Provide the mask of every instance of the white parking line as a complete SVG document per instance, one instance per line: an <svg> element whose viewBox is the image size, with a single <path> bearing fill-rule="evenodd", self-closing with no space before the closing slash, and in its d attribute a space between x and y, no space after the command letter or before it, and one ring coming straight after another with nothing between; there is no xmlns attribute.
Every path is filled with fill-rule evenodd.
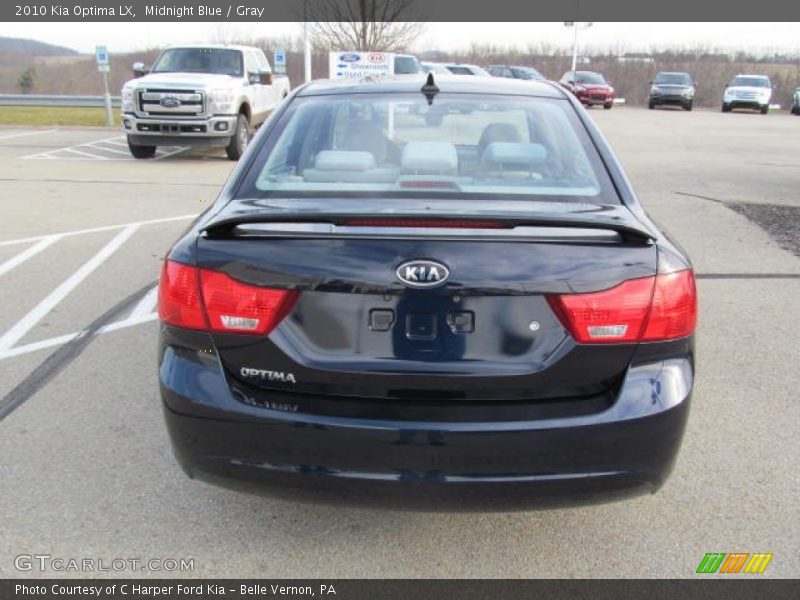
<svg viewBox="0 0 800 600"><path fill-rule="evenodd" d="M47 238L55 236L60 237L65 237L114 230L134 226L143 226L183 220L194 219L198 215L183 215L181 216L169 217L105 226L57 233L10 240L0 241L0 246L4 246L11 245L34 242Z"/></svg>
<svg viewBox="0 0 800 600"><path fill-rule="evenodd" d="M22 157L22 159L71 160L94 160L117 161L121 160L132 161L137 160L127 151L108 147L112 145L127 149L128 144L124 135L95 140L75 145L39 152ZM166 146L157 148L155 158L157 160L178 154L189 148L181 146ZM109 153L109 155L102 154Z"/></svg>
<svg viewBox="0 0 800 600"><path fill-rule="evenodd" d="M154 287L143 297L130 314L129 319L138 319L150 314L154 311L157 301L157 296L158 288Z"/></svg>
<svg viewBox="0 0 800 600"><path fill-rule="evenodd" d="M26 261L41 252L54 243L63 237L59 235L52 235L41 239L35 244L0 264L0 276Z"/></svg>
<svg viewBox="0 0 800 600"><path fill-rule="evenodd" d="M32 309L19 321L0 337L0 353L8 350L23 337L45 316L86 278L107 259L126 241L138 230L139 224L127 226L101 249L98 253L85 263Z"/></svg>
<svg viewBox="0 0 800 600"><path fill-rule="evenodd" d="M6 135L0 135L0 140L10 139L19 137L35 135L52 133L58 131L57 129L50 129L48 130L22 132Z"/></svg>
<svg viewBox="0 0 800 600"><path fill-rule="evenodd" d="M101 160L108 160L108 158L101 156L96 155L79 150L74 147L69 147L62 150L66 152L70 152L87 157L92 159Z"/></svg>
<svg viewBox="0 0 800 600"><path fill-rule="evenodd" d="M0 351L0 360L5 359L56 346L59 346L69 342L81 335L85 335L86 331L83 330L78 332L62 335L18 346L5 350ZM134 318L131 316L123 320L108 324L97 331L96 335L110 332L153 321L155 321L159 316L154 312Z"/></svg>

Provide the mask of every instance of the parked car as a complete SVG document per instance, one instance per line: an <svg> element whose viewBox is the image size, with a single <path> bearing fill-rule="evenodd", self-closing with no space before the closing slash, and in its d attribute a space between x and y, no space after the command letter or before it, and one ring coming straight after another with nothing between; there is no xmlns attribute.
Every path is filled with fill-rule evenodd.
<svg viewBox="0 0 800 600"><path fill-rule="evenodd" d="M689 73L683 72L659 72L651 83L648 107L653 110L656 106L669 105L677 105L688 111L692 111L696 84Z"/></svg>
<svg viewBox="0 0 800 600"><path fill-rule="evenodd" d="M606 109L612 109L614 101L614 89L605 79L603 75L599 73L588 71L569 71L564 74L559 82L563 87L573 93L584 106L602 105Z"/></svg>
<svg viewBox="0 0 800 600"><path fill-rule="evenodd" d="M800 86L795 88L792 100L791 109L792 114L800 116Z"/></svg>
<svg viewBox="0 0 800 600"><path fill-rule="evenodd" d="M152 158L159 145L199 145L225 147L229 159L238 160L248 143L252 132L291 90L288 77L274 75L264 52L257 47L224 45L170 47L164 50L149 70L141 62L133 65L136 78L124 83L121 94L122 123L131 154L136 158Z"/></svg>
<svg viewBox="0 0 800 600"><path fill-rule="evenodd" d="M261 130L215 202L171 248L164 263L157 301L161 321L157 376L168 430L178 460L189 476L219 483L258 482L266 493L357 504L490 509L596 501L657 491L670 473L687 421L694 374L695 283L690 260L648 217L602 135L574 97L552 83L494 79L492 87L476 77L429 77L425 85L408 77L364 82L315 81L293 92ZM468 103L471 111L450 110Z"/></svg>
<svg viewBox="0 0 800 600"><path fill-rule="evenodd" d="M763 114L768 114L773 88L768 76L759 75L743 75L739 74L727 85L723 95L722 106L722 112L729 112L733 109L744 108L758 110Z"/></svg>
<svg viewBox="0 0 800 600"><path fill-rule="evenodd" d="M445 63L444 66L449 72L455 75L479 76L486 77L491 77L490 73L481 67L476 65L467 64Z"/></svg>
<svg viewBox="0 0 800 600"><path fill-rule="evenodd" d="M528 80L543 80L546 78L535 69L531 67L521 66L499 65L491 65L485 68L492 76Z"/></svg>
<svg viewBox="0 0 800 600"><path fill-rule="evenodd" d="M416 56L404 54L393 54L393 66L395 75L410 74L415 74L424 72Z"/></svg>
<svg viewBox="0 0 800 600"><path fill-rule="evenodd" d="M424 61L420 63L423 71L427 73L430 72L441 74L450 74L450 72L444 64L434 62Z"/></svg>

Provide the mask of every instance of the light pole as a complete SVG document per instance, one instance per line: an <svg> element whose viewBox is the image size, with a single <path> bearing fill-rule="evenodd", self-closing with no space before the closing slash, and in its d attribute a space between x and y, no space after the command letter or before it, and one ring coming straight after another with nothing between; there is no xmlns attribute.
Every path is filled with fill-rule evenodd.
<svg viewBox="0 0 800 600"><path fill-rule="evenodd" d="M578 32L580 28L587 29L593 25L593 22L586 22L582 23L578 22L564 22L565 27L574 27L572 61L572 69L571 70L573 81L575 77L577 67L578 45Z"/></svg>
<svg viewBox="0 0 800 600"><path fill-rule="evenodd" d="M304 77L306 83L310 82L312 77L311 66L311 43L308 35L307 10L307 0L304 0L303 5L303 15L304 19L303 26L304 48Z"/></svg>

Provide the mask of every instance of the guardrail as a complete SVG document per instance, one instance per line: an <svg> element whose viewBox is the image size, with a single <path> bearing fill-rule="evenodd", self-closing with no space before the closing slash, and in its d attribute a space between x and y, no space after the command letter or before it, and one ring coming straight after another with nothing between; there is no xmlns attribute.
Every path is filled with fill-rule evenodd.
<svg viewBox="0 0 800 600"><path fill-rule="evenodd" d="M30 94L0 94L0 106L49 106L72 107L92 107L101 108L105 107L105 97L101 95L96 96L82 95L52 95ZM111 96L112 106L116 107L120 106L120 96Z"/></svg>

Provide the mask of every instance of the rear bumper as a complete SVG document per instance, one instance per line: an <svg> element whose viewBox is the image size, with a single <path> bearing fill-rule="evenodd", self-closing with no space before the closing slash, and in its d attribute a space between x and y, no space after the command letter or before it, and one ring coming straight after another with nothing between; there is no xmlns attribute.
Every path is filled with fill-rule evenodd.
<svg viewBox="0 0 800 600"><path fill-rule="evenodd" d="M279 409L291 403L291 395L275 394L275 410L248 405L234 398L215 360L188 356L166 347L160 366L160 384L167 426L178 461L189 476L219 484L303 500L441 510L508 510L602 502L657 491L670 473L682 438L689 409L693 373L689 359L672 359L631 368L615 404L603 412L571 418L502 422L434 422L382 421L302 414Z"/></svg>

